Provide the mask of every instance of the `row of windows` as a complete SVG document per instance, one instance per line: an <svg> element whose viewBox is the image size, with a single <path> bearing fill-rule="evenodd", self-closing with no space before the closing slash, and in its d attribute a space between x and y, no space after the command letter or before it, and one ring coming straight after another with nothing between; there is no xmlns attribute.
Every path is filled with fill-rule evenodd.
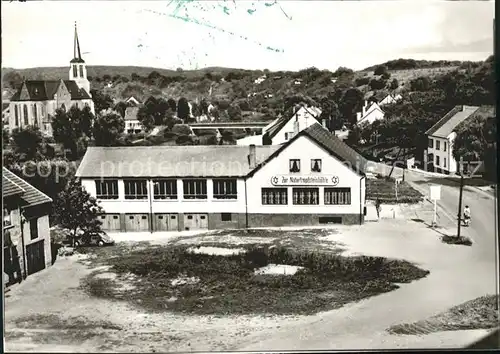
<svg viewBox="0 0 500 354"><path fill-rule="evenodd" d="M435 162L436 166L440 166L440 156L437 156L436 154L436 160ZM447 166L447 158L443 158L443 167L446 168Z"/></svg>
<svg viewBox="0 0 500 354"><path fill-rule="evenodd" d="M301 160L299 159L290 159L289 162L289 171L293 173L295 173L300 172L301 168ZM320 159L311 159L310 162L311 163L310 168L312 172L321 172L322 170L322 160Z"/></svg>
<svg viewBox="0 0 500 354"><path fill-rule="evenodd" d="M324 205L351 205L351 192L350 188L324 188ZM295 205L319 205L319 188L292 188L292 203ZM262 188L262 205L288 205L288 188Z"/></svg>
<svg viewBox="0 0 500 354"><path fill-rule="evenodd" d="M29 109L27 104L22 105L14 105L14 117L15 119L14 124L15 128L20 126L20 119L22 118L24 126L30 125L29 120L29 114L28 116ZM37 109L38 106L35 104L30 107L32 107L33 125L38 126L40 121L38 121L39 117L41 118L45 117L45 106L40 104L40 110ZM67 109L63 103L60 108L64 110ZM76 107L78 107L78 102L75 102ZM85 103L85 106L88 106L88 103ZM37 113L40 112L40 115Z"/></svg>
<svg viewBox="0 0 500 354"><path fill-rule="evenodd" d="M80 76L79 77L84 78L83 65L74 65L76 64L72 65L73 69L73 77L78 77L78 68Z"/></svg>
<svg viewBox="0 0 500 354"><path fill-rule="evenodd" d="M213 197L216 199L237 199L237 184L236 179L213 179ZM160 179L158 180L153 180L154 191L153 196L154 199L178 199L177 184L177 179ZM207 181L198 179L187 179L183 181L183 195L184 199L207 199ZM124 180L125 199L148 199L147 181L143 180ZM96 180L96 197L99 199L119 199L118 180L108 180L104 181Z"/></svg>
<svg viewBox="0 0 500 354"><path fill-rule="evenodd" d="M430 148L434 148L434 139L430 138L429 137L428 146ZM436 150L440 150L441 145L441 141L436 139L435 151ZM443 151L447 151L447 141L443 142Z"/></svg>

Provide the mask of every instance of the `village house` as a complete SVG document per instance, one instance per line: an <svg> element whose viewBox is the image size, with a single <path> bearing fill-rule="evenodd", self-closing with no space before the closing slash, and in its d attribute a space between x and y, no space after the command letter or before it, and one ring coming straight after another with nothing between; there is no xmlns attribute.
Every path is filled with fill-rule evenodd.
<svg viewBox="0 0 500 354"><path fill-rule="evenodd" d="M364 223L365 201L365 178L366 160L320 125L316 124L305 129L284 144L261 146L171 146L137 147L89 147L76 173L86 191L99 200L105 212L100 218L107 232L142 232L240 228L293 225L318 225L330 223L349 224L360 224Z"/></svg>
<svg viewBox="0 0 500 354"><path fill-rule="evenodd" d="M9 283L19 282L30 275L48 267L52 264L52 257L48 215L51 207L52 199L4 167L2 178L3 216L4 250L4 271L9 277Z"/></svg>
<svg viewBox="0 0 500 354"><path fill-rule="evenodd" d="M374 121L383 119L385 115L384 111L380 107L378 103L374 102L369 103L369 102L365 100L361 112L356 112L357 125L368 123L366 124L372 124Z"/></svg>
<svg viewBox="0 0 500 354"><path fill-rule="evenodd" d="M83 109L85 106L89 106L93 114L95 112L94 105L90 92L90 83L87 77L87 72L86 65L81 55L79 42L75 23L74 44L74 58L70 61L69 80L25 80L20 88L13 96L10 101L9 131L18 128L22 128L30 125L39 127L40 131L47 136L53 136L51 121L57 109L62 108L68 110L73 106Z"/></svg>
<svg viewBox="0 0 500 354"><path fill-rule="evenodd" d="M396 103L397 102L402 99L401 95L397 93L389 93L382 91L378 91L369 98L370 101L378 103L378 106L381 107L385 105L392 104Z"/></svg>
<svg viewBox="0 0 500 354"><path fill-rule="evenodd" d="M424 170L447 174L454 174L459 172L459 162L453 156L453 143L456 136L455 130L461 123L478 115L484 115L490 117L495 117L494 108L490 106L468 106L463 105L456 106L445 115L434 125L426 132L428 139L428 147L424 153Z"/></svg>
<svg viewBox="0 0 500 354"><path fill-rule="evenodd" d="M262 129L262 134L249 136L236 141L236 145L275 145L284 143L290 140L301 131L315 124L321 125L318 120L322 110L316 107L307 107L303 105L298 105L291 108L280 117L270 123Z"/></svg>
<svg viewBox="0 0 500 354"><path fill-rule="evenodd" d="M133 96L131 96L124 102L127 103L129 106L134 107L138 106L142 103L140 101Z"/></svg>
<svg viewBox="0 0 500 354"><path fill-rule="evenodd" d="M127 107L125 111L125 115L124 119L125 123L125 127L124 131L128 134L135 134L140 133L144 131L144 128L141 122L138 120L137 115L139 108L140 107Z"/></svg>

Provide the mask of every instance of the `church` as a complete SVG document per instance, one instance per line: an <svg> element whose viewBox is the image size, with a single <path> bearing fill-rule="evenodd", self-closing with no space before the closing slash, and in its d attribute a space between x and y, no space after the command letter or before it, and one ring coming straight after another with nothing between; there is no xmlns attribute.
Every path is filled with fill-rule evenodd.
<svg viewBox="0 0 500 354"><path fill-rule="evenodd" d="M87 77L87 70L85 62L82 58L80 48L76 24L75 22L74 43L74 58L70 61L69 80L25 80L20 88L13 96L10 101L9 131L11 132L17 128L22 128L30 125L38 127L44 136L52 136L52 130L51 121L57 109L62 108L68 110L73 106L83 109L87 105L95 115L94 103L90 91L90 83Z"/></svg>

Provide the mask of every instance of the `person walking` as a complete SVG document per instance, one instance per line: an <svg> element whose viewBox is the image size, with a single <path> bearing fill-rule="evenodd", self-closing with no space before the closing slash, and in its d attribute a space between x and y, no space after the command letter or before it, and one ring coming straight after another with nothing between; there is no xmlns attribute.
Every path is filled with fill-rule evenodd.
<svg viewBox="0 0 500 354"><path fill-rule="evenodd" d="M381 204L380 199L377 198L375 204L377 215L377 219L380 220Z"/></svg>

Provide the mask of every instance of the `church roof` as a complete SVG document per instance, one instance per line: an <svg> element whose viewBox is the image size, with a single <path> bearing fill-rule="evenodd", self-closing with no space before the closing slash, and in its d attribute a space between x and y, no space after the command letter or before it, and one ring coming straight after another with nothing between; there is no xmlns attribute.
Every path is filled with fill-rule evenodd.
<svg viewBox="0 0 500 354"><path fill-rule="evenodd" d="M56 99L54 97L60 86L62 81L70 93L72 100L76 100L91 99L91 95L82 88L79 88L76 82L72 80L29 80L24 82L20 89L12 96L11 101L43 101ZM21 99L21 93L24 87L26 87L29 99Z"/></svg>
<svg viewBox="0 0 500 354"><path fill-rule="evenodd" d="M79 42L77 31L77 26L75 21L74 41L74 58L69 62L72 63L85 63L81 56L81 52Z"/></svg>

